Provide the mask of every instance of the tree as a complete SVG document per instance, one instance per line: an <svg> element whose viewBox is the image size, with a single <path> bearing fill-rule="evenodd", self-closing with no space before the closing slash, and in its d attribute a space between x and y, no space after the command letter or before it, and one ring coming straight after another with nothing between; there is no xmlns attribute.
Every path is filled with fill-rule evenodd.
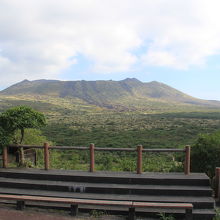
<svg viewBox="0 0 220 220"><path fill-rule="evenodd" d="M2 114L0 116L0 154L1 152L3 147L8 145L12 140L13 139L14 129L12 129L9 125L9 123L5 116Z"/></svg>
<svg viewBox="0 0 220 220"><path fill-rule="evenodd" d="M7 133L1 126L0 128L0 154L2 153L2 149L3 147L8 145L12 139L12 134Z"/></svg>
<svg viewBox="0 0 220 220"><path fill-rule="evenodd" d="M204 134L200 135L198 139L194 145L192 147L191 163L192 167L192 171L197 172L203 172L207 173L210 177L213 177L215 173L215 169L216 167L220 167L220 156L219 158L220 152L220 131L217 132L212 134Z"/></svg>
<svg viewBox="0 0 220 220"><path fill-rule="evenodd" d="M46 125L46 123L45 116L41 113L36 111L30 107L26 106L18 106L9 109L4 112L0 115L0 126L2 130L5 134L6 132L8 137L8 135L14 135L17 130L19 130L21 135L19 141L17 142L16 138L16 144L23 144L22 143L25 133L25 129L30 128L39 128ZM20 148L21 158L21 164L25 163L24 162L23 148Z"/></svg>
<svg viewBox="0 0 220 220"><path fill-rule="evenodd" d="M29 129L25 129L25 135L23 139L22 144L27 145L43 145L43 143L49 143L49 145L52 145L53 143L49 141L46 137L46 136L43 135L41 130L40 129L32 128L27 128ZM20 132L19 131L18 129L15 133L14 138L14 140L20 140L21 136Z"/></svg>

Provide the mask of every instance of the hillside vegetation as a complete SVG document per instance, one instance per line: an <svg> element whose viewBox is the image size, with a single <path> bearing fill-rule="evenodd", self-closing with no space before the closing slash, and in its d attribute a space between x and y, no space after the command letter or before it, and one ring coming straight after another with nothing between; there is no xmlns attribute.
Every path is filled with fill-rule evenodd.
<svg viewBox="0 0 220 220"><path fill-rule="evenodd" d="M35 96L37 100L39 96L79 100L85 103L107 108L108 109L114 109L118 111L134 111L138 110L152 112L176 111L179 109L188 111L188 110L220 108L220 102L212 101L207 101L194 98L164 84L155 81L147 83L144 83L136 79L131 79L130 78L120 81L69 81L47 80L41 80L31 81L25 80L10 87L0 92L0 95L25 96Z"/></svg>
<svg viewBox="0 0 220 220"><path fill-rule="evenodd" d="M0 112L17 105L28 105L45 114L47 118L47 126L43 131L47 138L56 144L63 145L87 145L92 142L99 146L127 147L142 144L146 147L176 147L180 145L192 144L199 133L208 133L216 131L220 128L220 111L219 102L200 100L187 95L172 88L164 84L156 82L147 83L143 83L136 79L126 79L121 81L63 81L49 80L23 81L8 88L0 92ZM108 103L114 103L114 109L112 106ZM120 101L120 106L115 104ZM185 104L190 102L191 99L191 104Z"/></svg>
<svg viewBox="0 0 220 220"><path fill-rule="evenodd" d="M127 79L119 82L113 81L98 81L92 82L82 81L70 82L39 80L31 82L27 80L12 86L0 93L0 112L17 105L28 105L45 114L47 119L47 126L41 130L43 136L55 145L87 146L92 142L98 147L135 147L139 144L142 144L144 148L176 148L195 143L200 133L212 133L220 129L220 111L219 102L200 100L184 94L166 85L157 82L143 83L135 79ZM115 155L97 153L96 157L97 169L134 170L136 165L136 156L125 154L113 154ZM52 168L79 169L88 169L88 156L86 152L84 153L74 154L70 152L55 152L54 150ZM144 170L153 171L167 171L179 169L179 164L172 160L172 155L156 155L149 154L144 159Z"/></svg>
<svg viewBox="0 0 220 220"><path fill-rule="evenodd" d="M181 145L192 144L199 133L210 133L220 129L220 110L214 107L206 108L203 106L196 107L192 105L185 109L177 105L174 106L169 103L165 107L163 102L158 102L155 108L149 106L150 110L142 109L135 110L127 106L128 110L111 109L91 104L81 99L72 97L70 98L65 98L43 95L20 94L16 95L0 95L0 111L3 111L13 106L20 105L28 105L41 112L45 113L47 120L47 126L42 130L48 139L59 145L87 145L94 142L97 146L126 147L142 144L146 147L176 147Z"/></svg>

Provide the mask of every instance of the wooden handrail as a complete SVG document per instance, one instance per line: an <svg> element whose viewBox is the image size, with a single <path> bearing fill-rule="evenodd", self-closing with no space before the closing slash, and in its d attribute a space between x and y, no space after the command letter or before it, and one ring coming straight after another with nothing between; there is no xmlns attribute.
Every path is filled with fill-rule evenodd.
<svg viewBox="0 0 220 220"><path fill-rule="evenodd" d="M143 148L143 152L168 152L166 153L173 152L184 152L187 150L184 148L185 149L167 148L166 149L160 148L162 149L158 148L146 149ZM65 150L88 150L89 148L90 147L82 146L50 146L50 149ZM101 147L97 147L96 146L95 151L131 151L135 152L136 150L136 148L117 148ZM18 145L10 144L12 145L8 145L8 147L17 148L22 148L20 147L27 148L44 148L43 146L35 145Z"/></svg>
<svg viewBox="0 0 220 220"><path fill-rule="evenodd" d="M90 152L90 172L94 172L95 170L95 151L107 151L114 152L112 151L129 152L137 152L137 173L140 174L142 173L142 152L157 153L185 152L184 172L186 175L190 174L190 146L187 146L183 149L174 149L170 148L166 149L157 149L159 148L151 149L145 149L140 145L136 148L111 148L95 147L93 143L92 145L91 143L89 147L81 146L49 146L46 142L43 146L35 145L8 145L8 147L17 148L31 148L44 149L44 160L45 170L49 170L49 150L53 149L58 150L89 150ZM7 166L7 147L3 147L3 167L6 168Z"/></svg>

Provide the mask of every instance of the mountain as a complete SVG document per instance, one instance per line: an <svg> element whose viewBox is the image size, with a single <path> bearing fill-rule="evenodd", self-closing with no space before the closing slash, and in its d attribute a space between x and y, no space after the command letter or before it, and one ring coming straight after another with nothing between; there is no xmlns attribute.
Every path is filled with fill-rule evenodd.
<svg viewBox="0 0 220 220"><path fill-rule="evenodd" d="M196 107L220 108L220 102L203 100L192 97L177 90L165 84L156 81L145 83L133 78L129 78L119 81L111 81L113 80L106 81L102 80L96 81L70 81L48 80L39 80L31 81L25 80L16 84L15 84L0 92L0 95L11 95L15 96L24 95L22 96L29 95L35 96L39 95L52 97L65 98L76 98L82 100L87 103L103 107L112 108L125 107L129 109L140 108L144 109L153 107L157 108L162 105L175 107L175 105Z"/></svg>

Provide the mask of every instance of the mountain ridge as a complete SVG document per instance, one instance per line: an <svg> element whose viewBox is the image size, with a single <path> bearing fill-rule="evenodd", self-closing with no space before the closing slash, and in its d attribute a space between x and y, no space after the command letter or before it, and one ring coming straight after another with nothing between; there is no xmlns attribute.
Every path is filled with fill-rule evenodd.
<svg viewBox="0 0 220 220"><path fill-rule="evenodd" d="M47 80L43 79L35 80L34 81L24 80L9 87L1 91L0 90L0 95L42 95L63 98L77 98L87 102L87 103L99 106L112 108L112 106L116 105L133 106L131 105L142 106L147 105L150 103L167 103L183 105L187 105L215 107L220 107L220 101L213 101L198 99L186 94L163 83L155 81L149 82L142 82L135 78L127 78L120 81L107 80L85 81L87 80L73 81Z"/></svg>

